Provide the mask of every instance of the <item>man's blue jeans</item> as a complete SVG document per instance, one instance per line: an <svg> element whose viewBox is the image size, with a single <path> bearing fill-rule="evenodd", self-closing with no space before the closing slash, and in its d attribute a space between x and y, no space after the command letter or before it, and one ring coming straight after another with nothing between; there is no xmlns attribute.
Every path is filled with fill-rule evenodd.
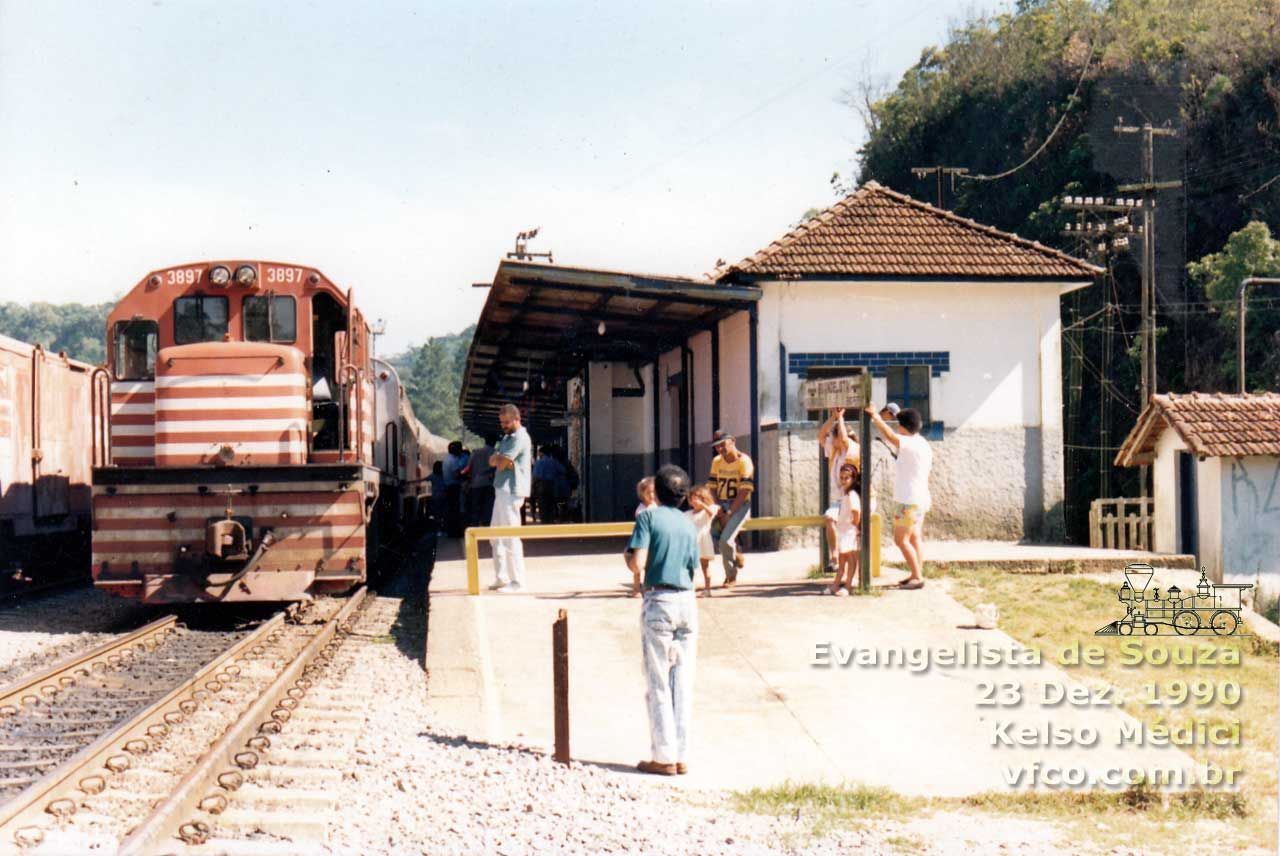
<svg viewBox="0 0 1280 856"><path fill-rule="evenodd" d="M667 764L686 761L691 727L693 683L694 679L698 628L696 599L693 589L679 591L658 589L644 592L641 625L647 703L651 737L651 761Z"/></svg>

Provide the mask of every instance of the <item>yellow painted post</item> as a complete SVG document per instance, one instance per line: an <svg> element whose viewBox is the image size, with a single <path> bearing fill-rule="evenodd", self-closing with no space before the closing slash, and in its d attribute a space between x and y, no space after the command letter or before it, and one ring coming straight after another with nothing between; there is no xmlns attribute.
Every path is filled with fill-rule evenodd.
<svg viewBox="0 0 1280 856"><path fill-rule="evenodd" d="M871 577L876 578L880 577L881 563L881 540L883 519L879 511L871 514L870 527L870 549Z"/></svg>
<svg viewBox="0 0 1280 856"><path fill-rule="evenodd" d="M465 549L469 595L480 595L479 559L478 554L478 541L473 529L469 528L465 531Z"/></svg>

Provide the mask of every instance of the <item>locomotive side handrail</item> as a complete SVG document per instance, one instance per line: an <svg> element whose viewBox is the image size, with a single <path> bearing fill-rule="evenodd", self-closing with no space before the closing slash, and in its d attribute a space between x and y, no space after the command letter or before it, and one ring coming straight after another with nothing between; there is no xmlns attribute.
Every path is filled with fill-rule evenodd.
<svg viewBox="0 0 1280 856"><path fill-rule="evenodd" d="M354 392L355 418L355 429L352 433L357 438L354 445L356 460L361 460L364 440L362 369L350 363L343 365L338 374L339 380L342 387L342 405L339 411L340 460L345 460L347 438L343 423L343 417L347 407L347 377L351 377L350 390ZM345 421L350 422L349 418Z"/></svg>
<svg viewBox="0 0 1280 856"><path fill-rule="evenodd" d="M110 427L110 394L111 374L104 366L98 366L91 371L90 386L92 433L92 462L94 467L111 466Z"/></svg>

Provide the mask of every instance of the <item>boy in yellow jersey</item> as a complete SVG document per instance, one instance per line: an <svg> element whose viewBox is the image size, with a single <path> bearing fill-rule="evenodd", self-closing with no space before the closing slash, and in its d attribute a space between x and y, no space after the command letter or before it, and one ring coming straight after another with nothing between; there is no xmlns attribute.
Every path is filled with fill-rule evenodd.
<svg viewBox="0 0 1280 856"><path fill-rule="evenodd" d="M750 500L754 487L754 466L750 457L736 448L735 438L726 431L718 430L713 435L712 447L716 454L711 464L708 486L714 494L721 510L717 516L719 526L718 545L725 571L725 587L732 587L743 562L737 551L736 541L739 531L750 515Z"/></svg>

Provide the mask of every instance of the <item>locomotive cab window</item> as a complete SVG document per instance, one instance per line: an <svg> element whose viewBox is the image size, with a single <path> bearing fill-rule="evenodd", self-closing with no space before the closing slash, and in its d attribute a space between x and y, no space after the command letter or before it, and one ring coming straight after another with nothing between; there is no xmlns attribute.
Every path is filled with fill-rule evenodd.
<svg viewBox="0 0 1280 856"><path fill-rule="evenodd" d="M116 378L122 380L148 380L154 378L156 357L158 346L158 324L154 321L137 319L128 321L116 322L114 333L115 358L114 362Z"/></svg>
<svg viewBox="0 0 1280 856"><path fill-rule="evenodd" d="M201 342L222 341L228 332L228 301L226 297L198 295L177 298L174 303L174 343L181 345Z"/></svg>
<svg viewBox="0 0 1280 856"><path fill-rule="evenodd" d="M245 341L292 343L296 341L296 300L291 296L267 296L247 296L243 303L243 337Z"/></svg>

